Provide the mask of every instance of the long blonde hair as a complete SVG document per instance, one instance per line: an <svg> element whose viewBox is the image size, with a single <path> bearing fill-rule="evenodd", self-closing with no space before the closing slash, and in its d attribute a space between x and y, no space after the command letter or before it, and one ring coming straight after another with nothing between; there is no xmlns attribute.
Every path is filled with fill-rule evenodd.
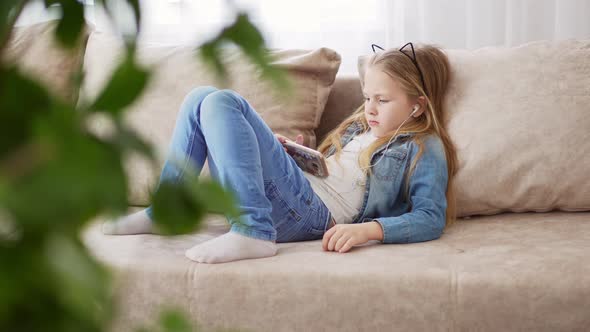
<svg viewBox="0 0 590 332"><path fill-rule="evenodd" d="M371 55L365 63L365 68L375 68L381 70L396 81L409 98L417 98L424 95L426 102L426 110L418 117L407 123L399 129L398 134L411 133L412 138L419 148L418 152L411 164L409 171L406 175L404 189L405 197L409 197L409 180L424 149L424 140L428 135L435 134L440 138L444 146L447 161L448 171L446 226L452 225L456 217L456 200L453 184L458 162L455 148L444 126L446 114L444 107L444 101L451 74L449 61L445 53L436 45L422 44L414 44L414 48L418 65L423 74L424 82L428 95L424 92L418 70L410 58L397 49L390 49ZM336 128L329 132L316 150L326 155L331 146L336 147L335 157L338 161L342 151L341 138L347 128L353 123L360 124L364 132L370 129L364 114L364 102L348 117L341 122ZM362 151L359 158L359 166L371 175L373 170L369 167L371 155L381 146L387 143L396 132L392 131L390 135L379 138ZM410 51L403 50L406 54L412 56ZM364 86L364 76L360 81Z"/></svg>

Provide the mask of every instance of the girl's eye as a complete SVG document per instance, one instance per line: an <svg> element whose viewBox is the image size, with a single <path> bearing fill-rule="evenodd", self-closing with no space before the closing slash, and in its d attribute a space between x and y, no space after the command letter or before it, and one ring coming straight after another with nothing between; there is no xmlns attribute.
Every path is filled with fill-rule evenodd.
<svg viewBox="0 0 590 332"><path fill-rule="evenodd" d="M379 102L384 103L389 102L386 100L379 100ZM367 102L369 98L365 98L365 99Z"/></svg>

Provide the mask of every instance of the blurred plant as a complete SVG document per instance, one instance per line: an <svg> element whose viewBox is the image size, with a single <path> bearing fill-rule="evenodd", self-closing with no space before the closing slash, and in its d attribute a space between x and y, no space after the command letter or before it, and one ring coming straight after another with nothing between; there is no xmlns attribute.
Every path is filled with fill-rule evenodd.
<svg viewBox="0 0 590 332"><path fill-rule="evenodd" d="M80 233L90 220L104 213L114 215L127 213L127 180L122 161L127 153L138 152L152 163L156 163L152 147L124 124L122 116L129 105L140 96L150 79L152 69L142 67L136 60L136 47L141 25L140 0L113 0L126 2L133 11L135 28L132 34L122 31L126 52L108 82L95 100L87 105L76 105L76 100L66 100L52 94L45 85L24 73L17 64L0 63L0 213L0 331L102 331L107 329L116 312L109 269L94 258L80 239ZM178 184L164 183L151 196L158 227L168 235L197 231L206 212L236 216L240 214L234 194L213 180L199 181L195 176L186 178ZM221 58L224 42L235 43L261 71L261 78L270 80L279 93L290 93L291 86L281 69L271 65L271 58L260 32L250 21L246 13L238 12L234 22L220 31L216 37L196 48L195 54L209 66L223 82L227 82L227 72ZM44 0L45 7L60 6L62 13L54 34L65 49L72 49L79 45L85 28L84 5L76 0ZM0 59L6 50L16 20L30 0L1 0L0 5ZM167 311L162 314L158 331L188 331L192 328L179 312ZM115 125L114 134L104 139L96 136L86 128L92 116L97 114L108 117ZM117 23L111 10L112 1L95 0L95 4L104 8L116 28ZM81 68L76 77L74 90L79 91L84 76Z"/></svg>

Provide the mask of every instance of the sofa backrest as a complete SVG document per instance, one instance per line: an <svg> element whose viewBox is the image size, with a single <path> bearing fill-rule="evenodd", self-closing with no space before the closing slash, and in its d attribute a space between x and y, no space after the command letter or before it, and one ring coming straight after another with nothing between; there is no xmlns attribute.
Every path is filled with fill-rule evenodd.
<svg viewBox="0 0 590 332"><path fill-rule="evenodd" d="M537 41L514 47L486 47L474 50L446 50L451 66L451 79L445 105L448 114L445 126L457 151L458 168L453 185L456 189L458 216L530 211L543 212L557 209L567 211L590 211L590 57L590 39L582 40L570 39L562 41ZM336 75L335 81L327 95L319 124L314 131L317 143L321 142L330 131L362 104L363 99L358 75ZM145 114L143 122L136 129L150 129L160 149L167 146L176 109L171 109L166 121L154 121L154 114ZM143 200L138 205L146 204L147 188L139 186L137 181L153 187L160 170L149 171L136 168L132 174L143 178L132 180L129 185L142 193ZM307 65L334 68L335 55L330 49L316 53L324 54ZM174 108L178 101L167 100L158 93L158 102L166 108ZM250 101L255 105L265 94L252 94ZM78 60L67 60L69 70L74 70ZM86 56L95 51L112 52L97 46L94 51L86 50ZM173 58L177 51L170 48L165 56ZM177 89L191 90L189 86L177 86ZM145 105L152 105L153 101L144 100ZM58 67L44 69L49 73ZM300 119L316 123L316 119ZM64 97L77 94L65 92ZM106 68L93 68L100 71ZM168 63L173 67L178 64Z"/></svg>

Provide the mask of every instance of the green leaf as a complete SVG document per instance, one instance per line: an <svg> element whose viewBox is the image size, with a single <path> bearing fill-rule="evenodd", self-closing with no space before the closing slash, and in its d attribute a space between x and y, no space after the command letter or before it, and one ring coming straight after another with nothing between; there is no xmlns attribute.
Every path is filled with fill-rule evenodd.
<svg viewBox="0 0 590 332"><path fill-rule="evenodd" d="M248 52L246 53L255 54L264 46L264 38L260 32L250 21L247 13L242 13L237 14L234 24L224 29L221 34L225 38L229 39L238 45L248 45L251 46L244 49Z"/></svg>
<svg viewBox="0 0 590 332"><path fill-rule="evenodd" d="M198 231L201 225L201 221L208 213L223 214L227 217L238 218L241 214L238 202L237 196L233 191L225 189L220 183L213 179L200 180L195 174L199 173L193 165L190 163L185 166L182 177L175 183L168 182L160 183L155 192L150 194L156 224L163 228L161 232L171 234L183 234Z"/></svg>
<svg viewBox="0 0 590 332"><path fill-rule="evenodd" d="M25 143L30 134L30 128L34 120L40 115L46 113L51 106L51 98L46 88L22 74L17 67L4 68L0 67L0 131L2 134L2 139L0 139L0 172L2 169L2 161L7 159L9 152L13 152L21 145Z"/></svg>
<svg viewBox="0 0 590 332"><path fill-rule="evenodd" d="M32 228L77 229L103 209L118 211L125 211L127 207L127 183L120 155L115 147L83 132L77 119L78 113L70 106L56 104L47 115L35 122L35 143L49 148L42 162L25 176L15 180L10 185L11 196L5 197L6 207L20 223Z"/></svg>
<svg viewBox="0 0 590 332"><path fill-rule="evenodd" d="M10 31L11 31L15 21L20 13L25 2L24 0L2 0L0 3L0 50L3 50L4 46L9 38Z"/></svg>
<svg viewBox="0 0 590 332"><path fill-rule="evenodd" d="M105 110L112 113L117 116L121 114L122 110L136 100L140 96L148 82L150 76L150 72L140 67L134 60L134 49L130 49L123 60L114 72L108 84L99 95L94 103L90 107L91 110L101 111Z"/></svg>
<svg viewBox="0 0 590 332"><path fill-rule="evenodd" d="M206 208L201 202L195 200L188 191L188 188L182 183L176 184L169 182L164 182L159 184L158 189L151 197L154 219L156 225L159 233L167 235L173 235L190 233L196 231L200 228L202 218L205 216Z"/></svg>
<svg viewBox="0 0 590 332"><path fill-rule="evenodd" d="M117 130L113 144L119 147L120 151L126 153L136 151L148 158L153 162L157 162L156 157L151 144L147 142L136 133L132 128L125 126L122 121L116 121Z"/></svg>
<svg viewBox="0 0 590 332"><path fill-rule="evenodd" d="M228 86L228 80L227 78L228 74L223 63L221 61L222 55L219 48L220 44L219 40L213 40L208 42L203 43L198 49L198 54L203 61L215 74L220 81L220 86Z"/></svg>
<svg viewBox="0 0 590 332"><path fill-rule="evenodd" d="M56 36L63 46L70 48L74 48L82 32L85 20L84 17L84 4L76 0L45 0L45 6L48 7L53 4L58 3L60 4L63 13L61 18L55 31Z"/></svg>
<svg viewBox="0 0 590 332"><path fill-rule="evenodd" d="M188 183L189 188L191 189L191 193L195 199L203 203L207 207L207 211L211 213L224 214L230 217L240 217L240 210L238 206L238 200L235 193L229 190L226 190L218 181L211 179L213 180L202 180L198 182L192 181L192 183Z"/></svg>
<svg viewBox="0 0 590 332"><path fill-rule="evenodd" d="M163 311L160 315L160 323L162 327L165 332L192 332L193 330L189 322L184 315L179 312L180 311L172 310L168 309Z"/></svg>
<svg viewBox="0 0 590 332"><path fill-rule="evenodd" d="M128 3L131 7L134 13L136 26L137 34L139 34L141 25L141 12L139 2L139 0L127 0Z"/></svg>
<svg viewBox="0 0 590 332"><path fill-rule="evenodd" d="M198 48L200 57L214 72L221 81L223 86L227 85L228 79L224 64L219 60L223 58L223 42L226 41L236 44L251 61L258 66L261 72L260 78L270 80L273 84L273 93L275 93L281 98L289 98L293 97L293 83L288 79L287 70L271 64L274 60L270 52L265 46L265 42L263 37L259 30L251 23L246 13L239 13L236 17L235 22L230 26L225 28L213 39L203 44Z"/></svg>
<svg viewBox="0 0 590 332"><path fill-rule="evenodd" d="M124 110L138 98L149 82L151 73L137 64L135 59L136 39L131 36L124 41L128 51L88 111L109 113L115 120L117 131L112 139L104 141L87 132L82 124L88 113L84 107L82 111L53 97L45 86L19 72L18 68L0 66L0 210L11 218L11 226L18 231L18 236L8 238L0 236L0 331L103 331L113 314L108 271L92 258L80 239L82 226L92 217L104 211L127 211L127 180L122 163L123 154L134 150L153 158L152 148L132 130L124 126L120 120ZM189 175L177 184L164 183L152 197L156 224L168 234L181 234L197 230L206 212L221 213L234 217L239 215L234 192L226 191L217 181L198 181L197 177ZM215 39L203 45L200 53L217 72L226 75L221 48L223 42L234 42L281 88L280 71L272 66L261 35L244 14L237 16L234 25L227 28ZM59 4L64 11L55 33L58 39L66 47L74 46L84 28L84 6L78 0L45 0L45 5ZM27 0L0 0L0 58L13 24ZM167 311L159 318L160 327L170 332L192 331L189 322L177 312ZM139 33L141 18L139 0L125 0L133 8ZM81 71L73 78L78 87L84 77ZM95 0L96 5L106 4L105 0Z"/></svg>
<svg viewBox="0 0 590 332"><path fill-rule="evenodd" d="M101 326L104 322L110 320L112 312L105 310L105 305L111 301L109 289L110 281L108 271L90 256L86 249L79 241L75 241L69 236L55 232L49 235L43 252L45 256L46 263L55 277L57 285L56 293L58 301L71 313L73 317L78 317L97 327Z"/></svg>
<svg viewBox="0 0 590 332"><path fill-rule="evenodd" d="M272 59L268 50L265 46L264 38L260 32L250 21L247 13L239 13L234 24L223 30L221 34L223 38L227 39L238 45L250 59L262 69L262 77L270 79L274 84L280 94L289 94L293 84L286 78L285 71L275 66L270 65Z"/></svg>
<svg viewBox="0 0 590 332"><path fill-rule="evenodd" d="M173 235L184 234L194 232L199 230L201 226L201 221L206 213L206 208L201 201L197 200L191 192L191 187L186 184L195 178L189 174L194 171L189 163L186 171L183 176L177 181L169 181L159 182L158 186L154 192L150 192L150 200L153 209L154 221L160 234ZM177 163L176 167L180 167L177 161L170 161L173 163Z"/></svg>

